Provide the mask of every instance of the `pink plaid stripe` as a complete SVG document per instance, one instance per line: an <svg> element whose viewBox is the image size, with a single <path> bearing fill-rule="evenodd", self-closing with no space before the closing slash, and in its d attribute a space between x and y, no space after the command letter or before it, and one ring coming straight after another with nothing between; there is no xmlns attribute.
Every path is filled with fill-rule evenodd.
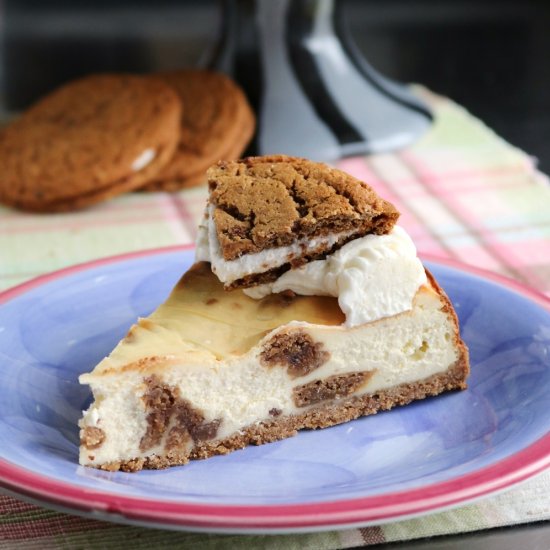
<svg viewBox="0 0 550 550"><path fill-rule="evenodd" d="M420 251L444 257L455 258L453 249L447 246L430 227L424 223L422 206L410 201L407 192L407 187L396 183L377 162L370 158L361 157L356 159L348 159L338 163L338 167L348 172L358 178L370 184L380 195L394 204L401 213L399 222L410 234ZM393 162L393 156L385 156L386 162ZM399 181L415 182L411 177Z"/></svg>
<svg viewBox="0 0 550 550"><path fill-rule="evenodd" d="M413 148L400 154L375 155L365 158L346 159L339 162L338 166L373 186L381 196L394 203L401 213L400 222L412 236L420 253L427 253L456 259L486 269L502 273L543 291L550 291L550 282L546 274L550 267L550 239L540 234L550 235L550 214L537 219L517 212L514 200L505 201L508 193L520 196L533 184L534 167L530 159L516 159L514 163L503 166L489 166L473 169L452 169L455 160L449 159L450 166L443 163L430 165L423 160L428 153L421 154Z"/></svg>
<svg viewBox="0 0 550 550"><path fill-rule="evenodd" d="M465 232L477 241L477 245L462 248L459 258L465 262L486 268L496 270L541 290L548 288L548 282L539 278L529 269L529 265L515 254L515 248L508 243L503 242L498 232L487 226L483 218L475 214L474 203L478 203L479 197L475 195L463 196L459 190L455 193L441 192L444 179L435 174L421 159L412 152L402 152L399 157L411 170L425 187L428 194L438 199L440 203L459 224L463 227ZM483 214L495 207L490 203L485 202L483 206ZM478 177L482 181L485 173L481 172ZM498 196L493 196L495 201L500 202ZM523 242L520 247L525 247L527 243ZM504 213L510 212L508 207ZM544 251L538 248L538 253Z"/></svg>

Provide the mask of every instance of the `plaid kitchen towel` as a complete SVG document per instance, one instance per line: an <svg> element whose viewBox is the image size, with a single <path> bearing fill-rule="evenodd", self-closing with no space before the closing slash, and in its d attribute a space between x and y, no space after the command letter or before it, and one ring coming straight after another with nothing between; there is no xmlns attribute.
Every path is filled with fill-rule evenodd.
<svg viewBox="0 0 550 550"><path fill-rule="evenodd" d="M338 166L373 185L381 195L394 203L402 213L400 222L411 234L420 252L453 259L503 274L544 293L550 294L550 189L547 178L536 170L535 160L507 143L459 106L448 100L419 89L434 107L435 124L422 139L404 151L342 160ZM517 488L470 505L420 518L373 527L313 534L270 536L239 536L180 533L116 525L54 512L6 496L0 498L0 548L88 548L93 547L134 548L160 547L210 549L226 548L311 549L333 549L470 531L550 519L550 472L546 472ZM70 265L114 254L170 245L193 243L207 190L203 187L174 194L130 194L83 212L54 215L31 215L0 207L0 289L5 289L41 274Z"/></svg>
<svg viewBox="0 0 550 550"><path fill-rule="evenodd" d="M548 520L550 516L550 473L545 473L517 488L497 496L451 511L443 512L420 518L370 527L320 533L285 535L215 535L195 533L171 532L154 529L123 526L71 516L44 509L7 497L0 497L0 549L68 549L105 548L125 550L160 548L207 550L333 550L444 535L470 532L502 526Z"/></svg>

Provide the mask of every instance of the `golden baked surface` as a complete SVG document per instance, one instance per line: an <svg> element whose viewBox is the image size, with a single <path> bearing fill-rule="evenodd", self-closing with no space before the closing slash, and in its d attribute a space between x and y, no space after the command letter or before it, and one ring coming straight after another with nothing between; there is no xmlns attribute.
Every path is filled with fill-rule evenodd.
<svg viewBox="0 0 550 550"><path fill-rule="evenodd" d="M189 352L212 354L217 360L246 353L272 330L292 321L302 321L319 325L341 325L345 319L336 299L329 297L299 296L289 293L273 294L261 300L251 299L240 290L227 291L212 272L208 263L200 262L187 271L175 287L167 301L146 319L140 319L111 355L107 363L101 363L94 371L94 375L107 374L112 368L141 369L146 365L155 366L147 358L161 358L169 356L175 359L179 356L188 357Z"/></svg>

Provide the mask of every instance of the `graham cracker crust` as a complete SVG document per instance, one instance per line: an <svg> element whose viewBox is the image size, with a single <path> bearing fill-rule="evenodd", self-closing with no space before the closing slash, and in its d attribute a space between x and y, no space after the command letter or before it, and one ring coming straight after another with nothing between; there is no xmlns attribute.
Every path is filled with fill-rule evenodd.
<svg viewBox="0 0 550 550"><path fill-rule="evenodd" d="M189 460L206 458L216 455L223 455L250 445L259 445L284 439L296 435L299 430L324 428L347 422L360 417L370 415L418 400L437 395L450 390L466 390L466 379L469 373L468 352L463 343L459 348L459 359L446 372L437 374L418 382L403 384L390 389L331 402L308 410L301 414L289 416L281 416L264 420L259 424L250 426L222 440L210 442L206 441L198 441L190 451L169 451L163 456L154 455L149 457L104 464L97 467L104 470L134 472L144 469L159 469L186 464Z"/></svg>

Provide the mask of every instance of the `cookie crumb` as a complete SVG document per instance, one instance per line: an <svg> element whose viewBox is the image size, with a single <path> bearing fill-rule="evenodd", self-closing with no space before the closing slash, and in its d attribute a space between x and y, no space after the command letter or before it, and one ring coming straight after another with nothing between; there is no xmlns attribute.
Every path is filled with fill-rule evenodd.
<svg viewBox="0 0 550 550"><path fill-rule="evenodd" d="M81 445L90 450L99 448L103 443L105 439L105 433L102 429L95 427L87 426L81 431L80 442Z"/></svg>
<svg viewBox="0 0 550 550"><path fill-rule="evenodd" d="M185 399L181 398L178 388L163 383L158 376L152 375L145 379L146 390L142 397L147 414L146 420L147 424L146 431L140 442L140 450L143 452L161 444L167 430L172 425L166 437L165 448L168 452L183 448L191 439L195 442L216 438L218 428L221 423L221 419L205 422L204 414L201 410L193 406Z"/></svg>
<svg viewBox="0 0 550 550"><path fill-rule="evenodd" d="M294 404L298 407L303 407L334 399L338 399L351 395L367 383L376 371L371 371L357 372L341 375L337 375L329 377L325 379L316 380L293 389L293 398Z"/></svg>
<svg viewBox="0 0 550 550"><path fill-rule="evenodd" d="M329 360L330 356L329 352L323 349L323 344L319 342L315 342L311 336L303 330L289 332L283 332L276 334L266 343L264 348L260 355L260 361L263 366L280 366L287 367L287 372L291 378L304 376L316 369Z"/></svg>

